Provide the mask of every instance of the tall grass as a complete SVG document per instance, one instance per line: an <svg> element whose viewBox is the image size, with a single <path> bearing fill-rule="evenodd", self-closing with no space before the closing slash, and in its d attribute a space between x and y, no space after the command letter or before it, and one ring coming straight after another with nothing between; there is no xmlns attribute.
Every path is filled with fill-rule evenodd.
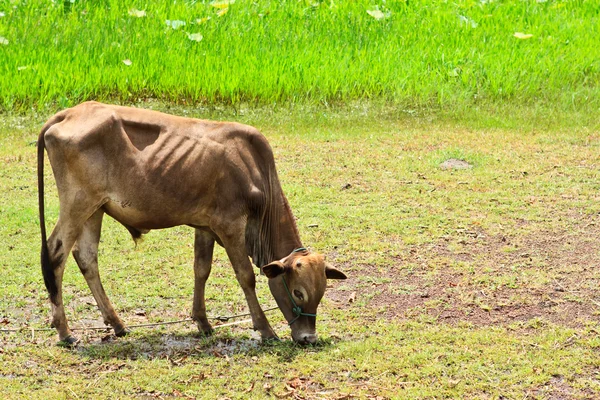
<svg viewBox="0 0 600 400"><path fill-rule="evenodd" d="M436 1L426 0L322 0L245 0L213 2L193 1L152 2L131 0L63 1L33 0L0 0L0 107L5 110L24 107L67 106L85 99L119 99L127 102L144 96L180 102L247 102L265 104L275 102L326 102L376 98L410 105L467 106L480 102L516 101L524 104L532 102L554 103L561 107L600 107L600 17L600 3L594 0L479 0Z"/></svg>

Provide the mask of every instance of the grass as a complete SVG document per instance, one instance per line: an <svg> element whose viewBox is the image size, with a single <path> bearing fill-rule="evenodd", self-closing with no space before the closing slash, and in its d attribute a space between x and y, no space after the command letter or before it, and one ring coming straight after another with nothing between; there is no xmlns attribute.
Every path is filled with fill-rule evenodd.
<svg viewBox="0 0 600 400"><path fill-rule="evenodd" d="M449 398L600 398L598 321L600 245L598 162L600 93L597 43L600 9L597 2L584 0L512 1L269 1L177 2L0 0L0 244L0 328L49 327L49 307L39 267L35 142L40 126L55 111L89 98L131 104L188 116L245 122L259 128L271 141L282 181L305 245L324 254L351 279L332 283L318 313L319 344L301 348L289 341L289 330L278 310L267 315L284 342L263 345L247 325L220 328L212 338L198 337L192 323L139 329L119 340L103 331L78 331L82 343L75 349L57 348L55 331L0 332L0 398L304 398L308 399ZM192 297L193 230L184 227L152 232L136 247L120 225L105 217L99 257L103 284L120 316L129 324L178 320L189 316ZM223 250L218 248L207 292L208 313L214 316L244 313L246 305ZM101 326L103 320L72 258L64 276L66 311L72 327ZM46 183L47 226L52 228L58 213L57 193L48 167ZM258 297L265 308L274 304L263 276L258 278ZM467 170L443 170L440 163L455 158L471 164Z"/></svg>
<svg viewBox="0 0 600 400"><path fill-rule="evenodd" d="M0 108L4 110L54 109L66 107L87 99L133 101L151 97L184 104L224 102L230 104L268 105L273 103L326 104L365 99L383 99L408 109L426 107L467 110L481 104L501 104L506 100L523 105L542 104L557 110L569 109L596 112L600 106L600 60L596 49L600 23L598 2L585 0L511 1L324 1L243 1L201 2L79 1L0 0Z"/></svg>
<svg viewBox="0 0 600 400"><path fill-rule="evenodd" d="M328 259L350 275L349 281L333 283L319 311L319 345L307 348L297 347L289 339L289 330L278 311L267 315L284 342L262 345L247 326L223 328L211 339L197 337L191 324L136 330L129 336L118 340L100 332L80 333L82 344L74 350L56 347L56 332L23 332L0 335L0 394L5 398L197 397L202 398L292 397L303 398L525 398L592 398L600 395L596 290L600 277L596 270L600 258L597 166L599 141L597 120L576 111L552 114L507 105L501 112L406 113L383 105L362 102L340 108L306 106L235 109L172 107L159 103L143 103L147 107L167 109L178 114L243 121L258 127L272 143L284 189L296 214L304 244L327 255ZM1 323L6 327L48 327L49 309L38 263L38 238L34 139L47 115L4 115L0 133L0 241ZM101 273L106 290L124 320L131 324L187 318L192 298L192 229L182 228L151 232L137 248L120 225L106 218L100 252ZM223 251L219 249L207 291L209 314L233 314L245 310L243 296ZM66 310L72 326L101 325L101 317L74 262L70 259L65 276ZM56 191L48 168L46 200L48 227L54 223L58 212ZM450 157L462 158L474 166L470 170L443 171L438 164ZM265 307L273 304L264 279L258 278L258 295Z"/></svg>

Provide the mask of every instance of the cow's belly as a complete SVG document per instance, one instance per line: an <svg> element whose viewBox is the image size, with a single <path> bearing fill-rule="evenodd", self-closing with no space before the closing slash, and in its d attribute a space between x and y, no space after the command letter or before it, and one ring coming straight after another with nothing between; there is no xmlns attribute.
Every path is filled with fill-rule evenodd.
<svg viewBox="0 0 600 400"><path fill-rule="evenodd" d="M143 204L139 198L137 201L116 199L110 199L103 207L106 213L121 223L141 230L160 229L181 225L193 225L202 226L208 224L207 218L198 210L194 210L189 207L175 207L171 204L167 204L159 202L153 201Z"/></svg>

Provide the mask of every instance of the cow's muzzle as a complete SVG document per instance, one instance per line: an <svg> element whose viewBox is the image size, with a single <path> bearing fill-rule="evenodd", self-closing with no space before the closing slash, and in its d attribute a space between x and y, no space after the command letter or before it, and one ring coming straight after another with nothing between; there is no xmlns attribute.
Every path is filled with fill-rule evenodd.
<svg viewBox="0 0 600 400"><path fill-rule="evenodd" d="M318 338L317 334L313 333L301 333L297 335L293 335L293 338L296 343L303 345L313 345L317 343Z"/></svg>

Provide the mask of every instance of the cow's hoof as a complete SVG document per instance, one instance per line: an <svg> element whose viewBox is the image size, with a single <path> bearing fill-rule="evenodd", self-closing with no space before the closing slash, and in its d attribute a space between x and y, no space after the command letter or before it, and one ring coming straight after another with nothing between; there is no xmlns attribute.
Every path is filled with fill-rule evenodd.
<svg viewBox="0 0 600 400"><path fill-rule="evenodd" d="M127 335L131 332L128 328L125 327L118 331L115 330L115 336L119 337L123 337Z"/></svg>
<svg viewBox="0 0 600 400"><path fill-rule="evenodd" d="M212 327L206 328L202 328L198 327L199 335L202 337L211 337L214 333L215 332L213 328Z"/></svg>
<svg viewBox="0 0 600 400"><path fill-rule="evenodd" d="M214 331L213 327L211 325L208 321L200 322L202 321L196 321L197 328L198 330L200 335L203 336L208 337L213 335Z"/></svg>
<svg viewBox="0 0 600 400"><path fill-rule="evenodd" d="M79 339L71 335L70 335L65 338L59 341L58 345L62 347L72 348L74 347L79 343Z"/></svg>
<svg viewBox="0 0 600 400"><path fill-rule="evenodd" d="M270 344L272 345L277 344L282 342L282 341L279 337L275 335L275 336L266 337L262 337L262 343L265 344Z"/></svg>

